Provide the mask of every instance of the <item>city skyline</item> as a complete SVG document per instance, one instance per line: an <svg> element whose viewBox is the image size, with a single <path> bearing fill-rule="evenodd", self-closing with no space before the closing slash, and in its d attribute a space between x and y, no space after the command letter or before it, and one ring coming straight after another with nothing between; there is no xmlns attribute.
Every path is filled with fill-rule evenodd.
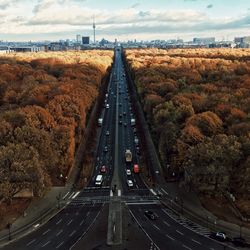
<svg viewBox="0 0 250 250"><path fill-rule="evenodd" d="M250 4L243 0L236 1L194 0L175 0L135 1L127 0L122 2L110 1L109 2L98 0L94 1L86 0L39 0L35 1L27 0L0 0L0 16L3 21L0 25L0 40L26 41L29 40L35 41L40 40L54 40L72 38L77 34L88 36L93 40L93 16L95 16L96 26L96 39L100 40L104 37L110 40L129 40L133 39L142 40L181 38L185 40L190 40L194 37L214 36L218 39L232 39L236 36L240 36L249 35L250 21Z"/></svg>

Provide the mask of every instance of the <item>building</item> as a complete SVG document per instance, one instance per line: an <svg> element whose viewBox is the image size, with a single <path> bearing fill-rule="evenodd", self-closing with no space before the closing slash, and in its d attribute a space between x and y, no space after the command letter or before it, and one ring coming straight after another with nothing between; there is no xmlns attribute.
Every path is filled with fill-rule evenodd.
<svg viewBox="0 0 250 250"><path fill-rule="evenodd" d="M246 36L244 37L235 37L234 41L237 46L237 47L244 48L249 48L250 46L250 36Z"/></svg>
<svg viewBox="0 0 250 250"><path fill-rule="evenodd" d="M80 44L81 44L82 40L82 38L80 34L77 34L76 37L76 42Z"/></svg>
<svg viewBox="0 0 250 250"><path fill-rule="evenodd" d="M87 45L90 44L90 37L88 36L83 36L82 39L82 43L83 45Z"/></svg>
<svg viewBox="0 0 250 250"><path fill-rule="evenodd" d="M195 44L204 45L208 45L214 43L215 43L215 37L208 37L206 38L193 38L193 43Z"/></svg>

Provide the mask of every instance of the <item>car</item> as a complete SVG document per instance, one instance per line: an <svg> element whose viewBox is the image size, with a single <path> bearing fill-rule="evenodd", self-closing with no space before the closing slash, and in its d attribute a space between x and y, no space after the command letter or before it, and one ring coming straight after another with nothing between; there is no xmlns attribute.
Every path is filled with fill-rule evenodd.
<svg viewBox="0 0 250 250"><path fill-rule="evenodd" d="M232 239L232 243L236 246L243 247L247 247L248 245L246 241L243 237L236 237Z"/></svg>
<svg viewBox="0 0 250 250"><path fill-rule="evenodd" d="M122 124L122 120L120 120L119 122L120 126Z"/></svg>
<svg viewBox="0 0 250 250"><path fill-rule="evenodd" d="M127 183L129 187L133 187L133 183L132 180L127 180Z"/></svg>
<svg viewBox="0 0 250 250"><path fill-rule="evenodd" d="M153 212L149 210L145 210L144 213L146 217L152 220L156 220L156 216Z"/></svg>
<svg viewBox="0 0 250 250"><path fill-rule="evenodd" d="M134 139L135 144L138 145L139 144L139 140L136 136Z"/></svg>
<svg viewBox="0 0 250 250"><path fill-rule="evenodd" d="M108 131L106 131L106 136L109 136L110 134L110 132Z"/></svg>
<svg viewBox="0 0 250 250"><path fill-rule="evenodd" d="M109 104L106 104L106 108L109 109Z"/></svg>
<svg viewBox="0 0 250 250"><path fill-rule="evenodd" d="M123 112L123 115L126 116L126 112Z"/></svg>
<svg viewBox="0 0 250 250"><path fill-rule="evenodd" d="M125 74L123 74L123 77L125 77Z"/></svg>
<svg viewBox="0 0 250 250"><path fill-rule="evenodd" d="M134 134L136 134L137 130L138 129L134 128L133 129Z"/></svg>
<svg viewBox="0 0 250 250"><path fill-rule="evenodd" d="M211 234L211 238L215 239L219 241L222 241L223 242L227 240L227 237L225 233L223 232L216 232Z"/></svg>
<svg viewBox="0 0 250 250"><path fill-rule="evenodd" d="M127 169L126 172L127 175L131 175L131 170L129 169Z"/></svg>
<svg viewBox="0 0 250 250"><path fill-rule="evenodd" d="M102 173L106 173L107 171L107 169L105 165L103 165L102 167L101 165L100 172Z"/></svg>
<svg viewBox="0 0 250 250"><path fill-rule="evenodd" d="M108 152L108 148L109 147L105 146L103 151L106 152Z"/></svg>
<svg viewBox="0 0 250 250"><path fill-rule="evenodd" d="M119 117L122 118L122 114L119 114Z"/></svg>
<svg viewBox="0 0 250 250"><path fill-rule="evenodd" d="M119 103L119 106L122 106L122 103Z"/></svg>
<svg viewBox="0 0 250 250"><path fill-rule="evenodd" d="M127 127L127 123L124 123L124 127Z"/></svg>

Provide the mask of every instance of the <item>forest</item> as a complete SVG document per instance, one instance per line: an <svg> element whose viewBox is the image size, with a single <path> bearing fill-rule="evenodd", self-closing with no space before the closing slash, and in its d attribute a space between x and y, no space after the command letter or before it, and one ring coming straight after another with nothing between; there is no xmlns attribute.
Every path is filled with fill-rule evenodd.
<svg viewBox="0 0 250 250"><path fill-rule="evenodd" d="M128 49L125 53L130 70L155 144L158 150L160 159L166 178L180 177L199 193L214 196L229 194L235 197L242 210L250 215L249 206L245 206L246 201L250 202L250 66L249 62L250 56L250 49L172 49L168 50L156 49Z"/></svg>
<svg viewBox="0 0 250 250"><path fill-rule="evenodd" d="M49 52L8 54L0 56L0 202L11 202L14 196L24 189L31 190L35 196L41 196L46 189L54 185L63 185L66 181L73 164L75 151L84 133L86 122L86 116L90 110L97 96L103 78L108 72L113 60L113 51L92 50L88 51Z"/></svg>

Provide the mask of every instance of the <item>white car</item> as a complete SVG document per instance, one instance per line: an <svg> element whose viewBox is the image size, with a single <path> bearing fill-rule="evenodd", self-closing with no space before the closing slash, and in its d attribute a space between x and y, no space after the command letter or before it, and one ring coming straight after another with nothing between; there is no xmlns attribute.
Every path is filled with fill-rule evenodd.
<svg viewBox="0 0 250 250"><path fill-rule="evenodd" d="M131 170L129 169L127 169L126 172L127 175L131 175Z"/></svg>
<svg viewBox="0 0 250 250"><path fill-rule="evenodd" d="M127 180L127 183L129 187L133 187L133 183L132 180Z"/></svg>

